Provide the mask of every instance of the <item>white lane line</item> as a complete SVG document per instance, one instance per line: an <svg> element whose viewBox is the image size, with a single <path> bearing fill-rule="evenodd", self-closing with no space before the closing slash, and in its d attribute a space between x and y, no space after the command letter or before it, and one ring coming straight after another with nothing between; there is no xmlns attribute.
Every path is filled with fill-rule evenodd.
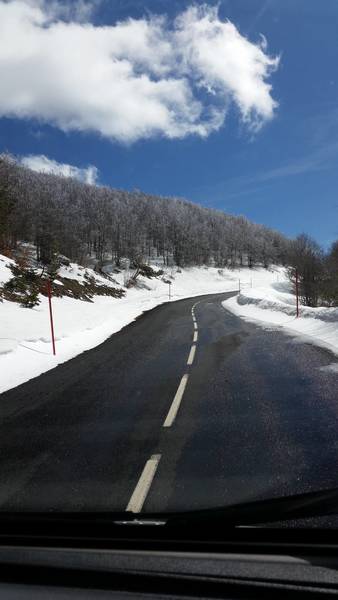
<svg viewBox="0 0 338 600"><path fill-rule="evenodd" d="M193 344L191 347L189 355L187 362L187 365L192 365L192 364L194 360L196 349L196 344Z"/></svg>
<svg viewBox="0 0 338 600"><path fill-rule="evenodd" d="M142 508L150 488L158 466L159 462L161 458L161 454L156 454L151 456L151 458L146 463L142 473L133 493L127 506L125 511L130 511L135 513L139 513Z"/></svg>
<svg viewBox="0 0 338 600"><path fill-rule="evenodd" d="M177 414L180 405L185 389L189 376L188 374L184 374L182 378L169 411L167 416L164 422L163 427L170 427L173 423Z"/></svg>
<svg viewBox="0 0 338 600"><path fill-rule="evenodd" d="M198 323L194 322L194 329L197 330L198 329L197 324Z"/></svg>
<svg viewBox="0 0 338 600"><path fill-rule="evenodd" d="M198 331L194 331L193 342L197 342L198 338Z"/></svg>

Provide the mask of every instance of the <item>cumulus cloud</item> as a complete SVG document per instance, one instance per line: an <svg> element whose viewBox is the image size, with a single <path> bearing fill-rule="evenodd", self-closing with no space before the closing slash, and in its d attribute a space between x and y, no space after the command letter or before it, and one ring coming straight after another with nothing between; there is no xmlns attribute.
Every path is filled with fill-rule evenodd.
<svg viewBox="0 0 338 600"><path fill-rule="evenodd" d="M159 135L169 138L181 138L191 134L206 136L223 125L230 104L237 106L240 118L250 129L257 130L263 123L272 118L277 104L271 93L270 75L278 66L278 59L268 56L265 42L254 44L244 37L230 21L220 21L217 9L206 5L189 7L171 23L165 17L153 16L142 19L130 19L106 26L97 26L81 21L89 16L91 4L82 0L76 4L80 20L75 14L61 15L67 3L38 0L0 0L0 116L36 119L43 123L50 123L65 131L92 131L112 139L128 142Z"/></svg>
<svg viewBox="0 0 338 600"><path fill-rule="evenodd" d="M37 172L52 173L58 175L75 178L83 182L90 184L95 184L98 177L98 170L95 166L91 165L85 168L79 168L75 166L63 163L60 163L51 159L44 155L30 155L21 157L20 162L25 166Z"/></svg>
<svg viewBox="0 0 338 600"><path fill-rule="evenodd" d="M33 0L20 0L25 4L33 8L36 7L40 8L44 13L45 23L59 20L79 22L82 23L88 21L92 15L97 9L101 3L102 0ZM12 2L12 0L1 0L4 2Z"/></svg>
<svg viewBox="0 0 338 600"><path fill-rule="evenodd" d="M96 11L100 3L100 0L77 0L74 2L55 0L48 2L48 7L50 5L51 17L57 18L59 17L66 20L71 20L79 22L87 22L95 11ZM45 0L39 0L43 2Z"/></svg>
<svg viewBox="0 0 338 600"><path fill-rule="evenodd" d="M261 38L260 46L253 44L243 37L232 23L228 21L223 23L218 19L217 8L209 8L192 6L176 19L177 28L176 37L179 46L185 49L184 54L185 68L187 75L192 71L197 82L215 96L222 99L225 106L232 99L240 111L242 118L254 129L258 129L264 121L272 118L276 103L271 96L271 85L264 81L268 74L278 67L278 58L271 58L265 53L267 41L265 37Z"/></svg>

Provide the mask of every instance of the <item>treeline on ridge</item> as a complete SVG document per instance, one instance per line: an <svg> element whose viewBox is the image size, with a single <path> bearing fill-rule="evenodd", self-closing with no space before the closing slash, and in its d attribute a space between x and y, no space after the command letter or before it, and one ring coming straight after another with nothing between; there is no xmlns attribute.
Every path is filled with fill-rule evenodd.
<svg viewBox="0 0 338 600"><path fill-rule="evenodd" d="M286 264L290 242L278 232L258 224L253 223L241 216L233 216L177 198L167 198L150 195L137 191L131 192L86 184L74 179L52 174L34 172L20 165L10 155L0 155L0 251L7 252L21 239L36 244L38 261L47 265L58 252L65 255L71 260L86 265L89 257L94 257L99 269L108 258L118 266L124 257L135 263L146 262L150 259L159 259L166 265L174 264L178 266L206 265L227 266L247 265L251 267L260 264L267 268L271 263Z"/></svg>

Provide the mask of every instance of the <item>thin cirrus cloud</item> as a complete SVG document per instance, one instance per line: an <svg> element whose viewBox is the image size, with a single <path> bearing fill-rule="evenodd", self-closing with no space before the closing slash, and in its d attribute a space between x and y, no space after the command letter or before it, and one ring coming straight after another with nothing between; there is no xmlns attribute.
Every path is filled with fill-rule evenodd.
<svg viewBox="0 0 338 600"><path fill-rule="evenodd" d="M272 97L271 74L278 68L279 58L268 56L265 41L255 44L243 36L231 22L220 20L217 8L204 5L192 6L180 14L171 22L164 16L151 16L138 20L130 18L112 25L95 26L89 22L90 2L77 2L79 18L65 9L67 3L38 0L0 0L0 116L35 119L55 126L65 131L91 131L111 139L127 143L160 135L172 139L194 134L204 137L223 126L230 105L236 105L240 118L250 130L256 131L274 116L277 103Z"/></svg>
<svg viewBox="0 0 338 600"><path fill-rule="evenodd" d="M336 161L338 150L338 141L326 139L326 142L314 150L308 152L302 156L294 157L293 159L261 172L231 178L217 183L207 187L204 190L198 189L199 192L218 193L226 194L227 200L260 192L268 185L279 179L286 180L286 178L309 174L317 172L336 168ZM325 122L321 120L318 122Z"/></svg>
<svg viewBox="0 0 338 600"><path fill-rule="evenodd" d="M98 170L95 166L91 165L85 168L80 168L73 165L58 162L43 155L29 155L20 158L20 163L34 171L45 173L51 173L57 175L74 178L86 183L93 185L97 182L98 174Z"/></svg>

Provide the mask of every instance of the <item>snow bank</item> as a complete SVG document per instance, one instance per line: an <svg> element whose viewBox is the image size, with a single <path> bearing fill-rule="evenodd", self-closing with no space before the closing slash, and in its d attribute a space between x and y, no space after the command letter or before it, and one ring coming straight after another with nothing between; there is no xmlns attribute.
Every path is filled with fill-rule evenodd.
<svg viewBox="0 0 338 600"><path fill-rule="evenodd" d="M253 287L248 280L243 281L241 292L236 296L223 302L224 307L242 318L269 328L274 327L282 328L287 333L297 336L298 340L318 345L338 354L338 308L328 308L324 307L314 308L300 306L300 317L296 319L296 303L291 284L287 277L286 270L282 268L275 268L272 278L270 272L262 272L259 280L255 279Z"/></svg>
<svg viewBox="0 0 338 600"><path fill-rule="evenodd" d="M65 297L53 299L53 307L57 356L52 355L49 324L48 301L44 296L40 295L40 304L33 309L23 308L18 304L6 301L0 302L0 393L18 385L54 367L99 344L139 316L143 312L153 308L160 304L168 301L168 284L160 279L148 279L139 277L139 287L127 289L125 297L120 299L96 295L92 303ZM238 289L238 277L249 276L249 270L233 271L202 267L181 270L175 269L166 269L165 278L172 278L171 292L173 301L189 297ZM61 276L83 281L85 273L107 285L123 287L126 273L113 274L115 281L110 283L90 269L84 269L72 262L69 267L63 266L60 271ZM0 254L0 285L12 277L9 265L14 262ZM265 275L258 270L255 275L259 280Z"/></svg>

